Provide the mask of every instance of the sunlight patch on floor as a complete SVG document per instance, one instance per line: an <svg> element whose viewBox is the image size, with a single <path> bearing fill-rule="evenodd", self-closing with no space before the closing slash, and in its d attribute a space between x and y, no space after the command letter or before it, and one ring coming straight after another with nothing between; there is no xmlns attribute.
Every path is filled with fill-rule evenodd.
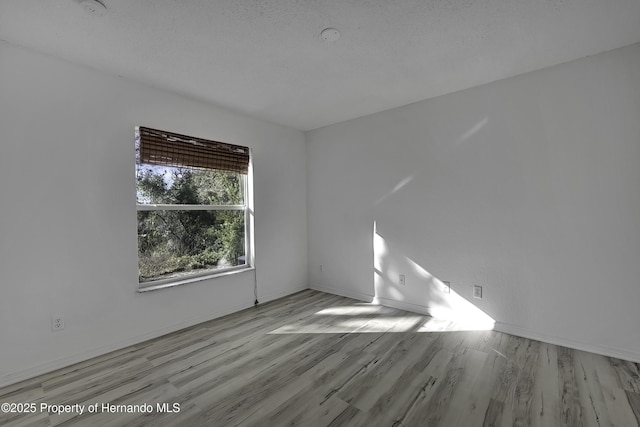
<svg viewBox="0 0 640 427"><path fill-rule="evenodd" d="M491 321L481 322L475 321L463 322L443 319L429 318L418 330L418 332L444 332L467 331L488 331L493 330L495 322Z"/></svg>
<svg viewBox="0 0 640 427"><path fill-rule="evenodd" d="M298 324L289 324L270 332L270 334L332 334L355 333L384 333L389 332L394 333L415 331L424 322L425 317L418 314L404 313L397 311L398 315L392 315L384 314L384 310L388 310L387 307L370 305L372 306L349 307L334 307L321 310L312 317L310 322L302 322ZM369 309L373 311L362 313L362 309ZM369 313L380 313L380 315L367 315ZM353 308L357 312L351 311Z"/></svg>
<svg viewBox="0 0 640 427"><path fill-rule="evenodd" d="M316 313L318 315L334 315L338 316L343 315L356 315L371 314L380 312L380 309L378 307L370 305L359 305L357 306L347 306L331 307L321 310Z"/></svg>

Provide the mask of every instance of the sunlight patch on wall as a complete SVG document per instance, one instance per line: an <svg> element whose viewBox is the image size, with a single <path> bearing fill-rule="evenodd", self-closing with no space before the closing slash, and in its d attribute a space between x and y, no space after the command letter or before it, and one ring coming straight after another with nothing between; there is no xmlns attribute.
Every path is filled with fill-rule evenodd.
<svg viewBox="0 0 640 427"><path fill-rule="evenodd" d="M447 329L450 330L492 330L495 324L494 319L452 289L447 293L441 292L445 285L442 281L435 277L420 265L408 257L405 257L407 261L413 268L416 274L432 282L431 293L432 297L429 299L427 308L430 315L436 319L450 321L454 323L451 327L461 329ZM431 326L426 325L425 331L429 331Z"/></svg>
<svg viewBox="0 0 640 427"><path fill-rule="evenodd" d="M377 229L377 223L378 222L374 221L373 230L373 238L374 260L374 269L381 271L383 267L383 258L388 254L387 246L385 240L378 234Z"/></svg>
<svg viewBox="0 0 640 427"><path fill-rule="evenodd" d="M393 194L397 192L408 184L413 180L413 176L408 176L399 182L392 190L388 192L378 199L375 203L375 205L379 205L380 204L387 198Z"/></svg>
<svg viewBox="0 0 640 427"><path fill-rule="evenodd" d="M434 278L429 272L417 263L410 258L409 257L405 257L405 258L416 274L426 280L433 280Z"/></svg>
<svg viewBox="0 0 640 427"><path fill-rule="evenodd" d="M398 277L399 273L394 265L388 262L388 258L389 248L383 237L377 231L377 224L374 220L373 229L373 252L374 258L373 262L374 266L373 278L374 284L374 296L372 302L376 304L380 303L379 295L388 295L397 300L403 300L404 296L397 285L392 285L391 277Z"/></svg>
<svg viewBox="0 0 640 427"><path fill-rule="evenodd" d="M456 142L456 144L459 144L467 140L482 129L488 122L488 117L485 117L485 118L481 120L473 126L466 132L460 136Z"/></svg>
<svg viewBox="0 0 640 427"><path fill-rule="evenodd" d="M444 322L427 322L419 329L425 332L439 330L455 331L460 330L492 330L496 321L478 307L457 293L454 289L444 292L445 284L412 258L403 254L387 242L378 231L378 223L374 220L372 242L373 246L374 282L374 294L373 303L391 305L395 302L399 303L398 307L419 312L425 312L434 318ZM394 279L400 271L412 272L413 281L410 277L410 285L400 286L395 284Z"/></svg>

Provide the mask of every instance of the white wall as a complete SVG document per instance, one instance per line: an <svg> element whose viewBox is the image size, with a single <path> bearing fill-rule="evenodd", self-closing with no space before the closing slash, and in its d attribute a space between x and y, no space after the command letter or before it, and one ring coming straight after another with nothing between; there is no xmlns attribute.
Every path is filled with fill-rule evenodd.
<svg viewBox="0 0 640 427"><path fill-rule="evenodd" d="M256 271L261 301L266 301L307 287L306 248L306 174L304 133L255 120L225 110L0 42L0 323L0 385L11 382L110 350L253 305L254 271L183 286L137 294L137 255L133 131L137 124L253 147L255 169ZM52 313L65 316L66 330L51 333L50 320Z"/></svg>
<svg viewBox="0 0 640 427"><path fill-rule="evenodd" d="M495 319L499 330L640 361L640 130L640 44L313 131L307 134L309 257L310 282L312 287L367 299L375 295L384 303L462 318L478 309ZM452 295L442 294L437 279L452 281ZM472 299L473 284L484 286L484 299ZM398 274L406 274L407 286L398 286ZM378 236L373 237L375 220Z"/></svg>

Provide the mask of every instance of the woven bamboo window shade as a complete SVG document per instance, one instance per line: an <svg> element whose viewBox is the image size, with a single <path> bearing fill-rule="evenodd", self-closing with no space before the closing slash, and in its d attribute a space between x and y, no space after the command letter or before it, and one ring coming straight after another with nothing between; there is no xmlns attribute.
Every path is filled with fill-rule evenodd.
<svg viewBox="0 0 640 427"><path fill-rule="evenodd" d="M212 169L243 174L248 174L249 158L249 148L247 147L192 137L144 127L139 127L140 145L140 162L149 164L176 167L189 167L205 169Z"/></svg>

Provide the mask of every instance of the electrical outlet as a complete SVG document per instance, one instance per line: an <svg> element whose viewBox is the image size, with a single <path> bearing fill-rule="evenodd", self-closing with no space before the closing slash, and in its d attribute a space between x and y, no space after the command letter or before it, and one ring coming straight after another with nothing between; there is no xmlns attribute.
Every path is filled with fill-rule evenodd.
<svg viewBox="0 0 640 427"><path fill-rule="evenodd" d="M52 331L59 331L64 329L65 328L65 324L64 317L60 315L54 315L53 317L52 315L51 325Z"/></svg>
<svg viewBox="0 0 640 427"><path fill-rule="evenodd" d="M450 282L448 281L442 281L443 285L442 289L443 293L450 293Z"/></svg>
<svg viewBox="0 0 640 427"><path fill-rule="evenodd" d="M482 286L473 285L473 297L477 299L482 299Z"/></svg>
<svg viewBox="0 0 640 427"><path fill-rule="evenodd" d="M324 266L322 265L320 265L320 272L323 272L324 270Z"/></svg>
<svg viewBox="0 0 640 427"><path fill-rule="evenodd" d="M406 284L406 282L405 275L401 274L400 276L399 274L399 283L401 286L405 286Z"/></svg>

